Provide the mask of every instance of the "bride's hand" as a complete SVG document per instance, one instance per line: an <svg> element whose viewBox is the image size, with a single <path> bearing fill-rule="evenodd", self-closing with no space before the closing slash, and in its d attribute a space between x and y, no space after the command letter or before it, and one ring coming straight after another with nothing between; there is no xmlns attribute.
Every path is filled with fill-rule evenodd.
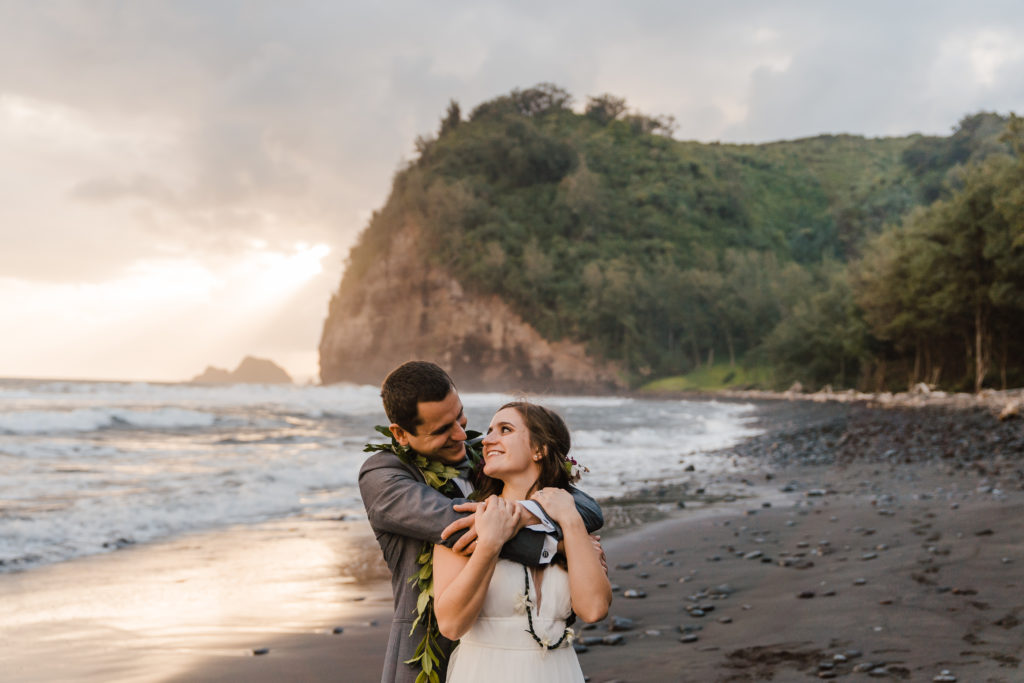
<svg viewBox="0 0 1024 683"><path fill-rule="evenodd" d="M556 487L548 487L535 492L530 498L539 503L550 518L562 526L580 519L573 497L567 490Z"/></svg>
<svg viewBox="0 0 1024 683"><path fill-rule="evenodd" d="M505 542L515 534L521 511L520 506L513 502L508 502L498 496L492 495L479 505L474 515L476 519L475 524L477 535L477 550L484 549L496 553L501 549Z"/></svg>

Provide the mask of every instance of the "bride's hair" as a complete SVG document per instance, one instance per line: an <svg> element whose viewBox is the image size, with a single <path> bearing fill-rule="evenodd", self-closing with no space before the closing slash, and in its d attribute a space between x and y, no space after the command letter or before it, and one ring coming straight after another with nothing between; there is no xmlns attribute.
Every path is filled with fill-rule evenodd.
<svg viewBox="0 0 1024 683"><path fill-rule="evenodd" d="M568 454L572 445L569 431L563 419L555 412L542 406L525 401L513 401L502 406L499 410L510 408L515 409L521 416L529 433L531 447L543 454L540 460L541 472L529 493L547 487L556 487L567 489L571 483L578 481L579 473L570 476ZM482 500L493 494L500 494L504 482L485 476L481 467L476 473L474 484L476 488L474 498Z"/></svg>

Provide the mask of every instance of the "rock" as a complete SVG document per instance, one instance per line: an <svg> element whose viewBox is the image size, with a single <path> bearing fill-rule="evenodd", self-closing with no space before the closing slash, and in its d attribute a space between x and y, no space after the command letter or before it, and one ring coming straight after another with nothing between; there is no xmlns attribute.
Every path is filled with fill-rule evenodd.
<svg viewBox="0 0 1024 683"><path fill-rule="evenodd" d="M998 417L1000 421L1006 421L1013 418L1017 418L1021 416L1021 412L1022 406L1020 401L1010 401L1002 409Z"/></svg>
<svg viewBox="0 0 1024 683"><path fill-rule="evenodd" d="M635 624L634 620L628 618L617 616L613 616L608 626L608 630L613 632L618 631L628 631L635 628Z"/></svg>
<svg viewBox="0 0 1024 683"><path fill-rule="evenodd" d="M682 636L679 640L683 643L692 643L698 641L698 636L693 633Z"/></svg>
<svg viewBox="0 0 1024 683"><path fill-rule="evenodd" d="M871 552L862 554L861 559L865 561L870 560L876 559L878 557L877 553Z"/></svg>
<svg viewBox="0 0 1024 683"><path fill-rule="evenodd" d="M641 572L637 574L638 578L644 579L649 578L650 574L647 572Z"/></svg>
<svg viewBox="0 0 1024 683"><path fill-rule="evenodd" d="M599 636L588 636L575 641L582 645L587 647L592 646L603 644L603 637Z"/></svg>
<svg viewBox="0 0 1024 683"><path fill-rule="evenodd" d="M613 634L605 636L601 639L602 643L606 645L617 645L624 644L625 641L623 636L620 634Z"/></svg>
<svg viewBox="0 0 1024 683"><path fill-rule="evenodd" d="M645 591L638 589L628 589L623 592L623 597L628 598L634 599L645 598L647 594Z"/></svg>
<svg viewBox="0 0 1024 683"><path fill-rule="evenodd" d="M795 596L800 599L811 599L815 597L816 593L813 591L804 591Z"/></svg>
<svg viewBox="0 0 1024 683"><path fill-rule="evenodd" d="M246 356L235 370L230 372L210 366L201 374L192 379L191 383L202 384L248 383L267 384L292 384L292 379L285 370L270 360Z"/></svg>
<svg viewBox="0 0 1024 683"><path fill-rule="evenodd" d="M936 683L954 683L958 680L956 676L952 674L949 670L942 670L939 674L933 677L932 681Z"/></svg>
<svg viewBox="0 0 1024 683"><path fill-rule="evenodd" d="M252 650L253 655L264 655L270 652L269 648L257 648Z"/></svg>
<svg viewBox="0 0 1024 683"><path fill-rule="evenodd" d="M750 560L755 559L762 558L763 552L759 550L755 550L747 553L744 555L744 559Z"/></svg>
<svg viewBox="0 0 1024 683"><path fill-rule="evenodd" d="M576 641L578 642L573 642L572 646L576 653L581 654L589 651L589 647L580 642Z"/></svg>
<svg viewBox="0 0 1024 683"><path fill-rule="evenodd" d="M628 570L636 567L637 566L635 562L629 562L627 563L620 563L616 565L616 569L624 570Z"/></svg>
<svg viewBox="0 0 1024 683"><path fill-rule="evenodd" d="M648 636L655 637L659 636L661 635L661 631L656 629L649 629L644 631L644 634Z"/></svg>
<svg viewBox="0 0 1024 683"><path fill-rule="evenodd" d="M731 624L733 620L732 619L731 617L722 617L718 619L719 623L726 624Z"/></svg>
<svg viewBox="0 0 1024 683"><path fill-rule="evenodd" d="M344 628L339 626L340 627L334 627L332 631L333 634L341 634L344 632Z"/></svg>

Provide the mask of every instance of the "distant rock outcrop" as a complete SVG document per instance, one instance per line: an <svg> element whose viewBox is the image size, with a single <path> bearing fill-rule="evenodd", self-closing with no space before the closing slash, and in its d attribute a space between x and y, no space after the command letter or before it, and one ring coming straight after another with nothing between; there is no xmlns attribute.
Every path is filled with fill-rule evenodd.
<svg viewBox="0 0 1024 683"><path fill-rule="evenodd" d="M250 383L271 384L292 383L292 379L285 370L270 360L246 356L235 370L230 372L226 370L210 366L201 374L192 379L192 383L205 384L217 384Z"/></svg>
<svg viewBox="0 0 1024 683"><path fill-rule="evenodd" d="M435 361L450 373L460 389L546 392L611 391L626 387L618 368L589 358L582 344L565 341L547 341L497 296L477 296L466 291L452 276L426 263L418 243L418 229L409 224L394 237L384 257L357 282L347 281L332 300L320 343L320 380L325 384L343 381L379 385L389 371L410 358Z"/></svg>

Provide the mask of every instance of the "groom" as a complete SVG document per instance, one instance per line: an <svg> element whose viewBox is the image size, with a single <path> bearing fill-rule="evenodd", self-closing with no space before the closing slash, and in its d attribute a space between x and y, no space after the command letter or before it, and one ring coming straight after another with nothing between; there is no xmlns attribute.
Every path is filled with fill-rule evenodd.
<svg viewBox="0 0 1024 683"><path fill-rule="evenodd" d="M391 452L380 451L367 458L359 473L359 486L368 517L391 573L395 608L381 681L385 683L414 683L420 668L407 663L425 634L421 623L411 635L419 590L409 579L420 569L417 560L425 541L441 543L442 532L450 526L473 538L472 522L453 508L453 504L466 503L464 498L450 498L427 484L419 468L404 462ZM451 379L437 364L423 361L410 361L393 370L383 382L381 394L392 434L400 444L431 460L437 460L467 472L465 418L461 400ZM522 527L518 534L506 544L501 556L531 566L537 566L552 561L557 545L554 535ZM576 488L572 492L588 531L593 533L604 523L600 508L594 500ZM550 520L538 519L543 513L539 506L526 504L523 525L545 524L546 528L554 530ZM442 682L453 643L442 637L440 641L443 657L437 669ZM461 475L454 480L465 496L472 492L472 485ZM451 547L463 533L456 533L443 542Z"/></svg>

